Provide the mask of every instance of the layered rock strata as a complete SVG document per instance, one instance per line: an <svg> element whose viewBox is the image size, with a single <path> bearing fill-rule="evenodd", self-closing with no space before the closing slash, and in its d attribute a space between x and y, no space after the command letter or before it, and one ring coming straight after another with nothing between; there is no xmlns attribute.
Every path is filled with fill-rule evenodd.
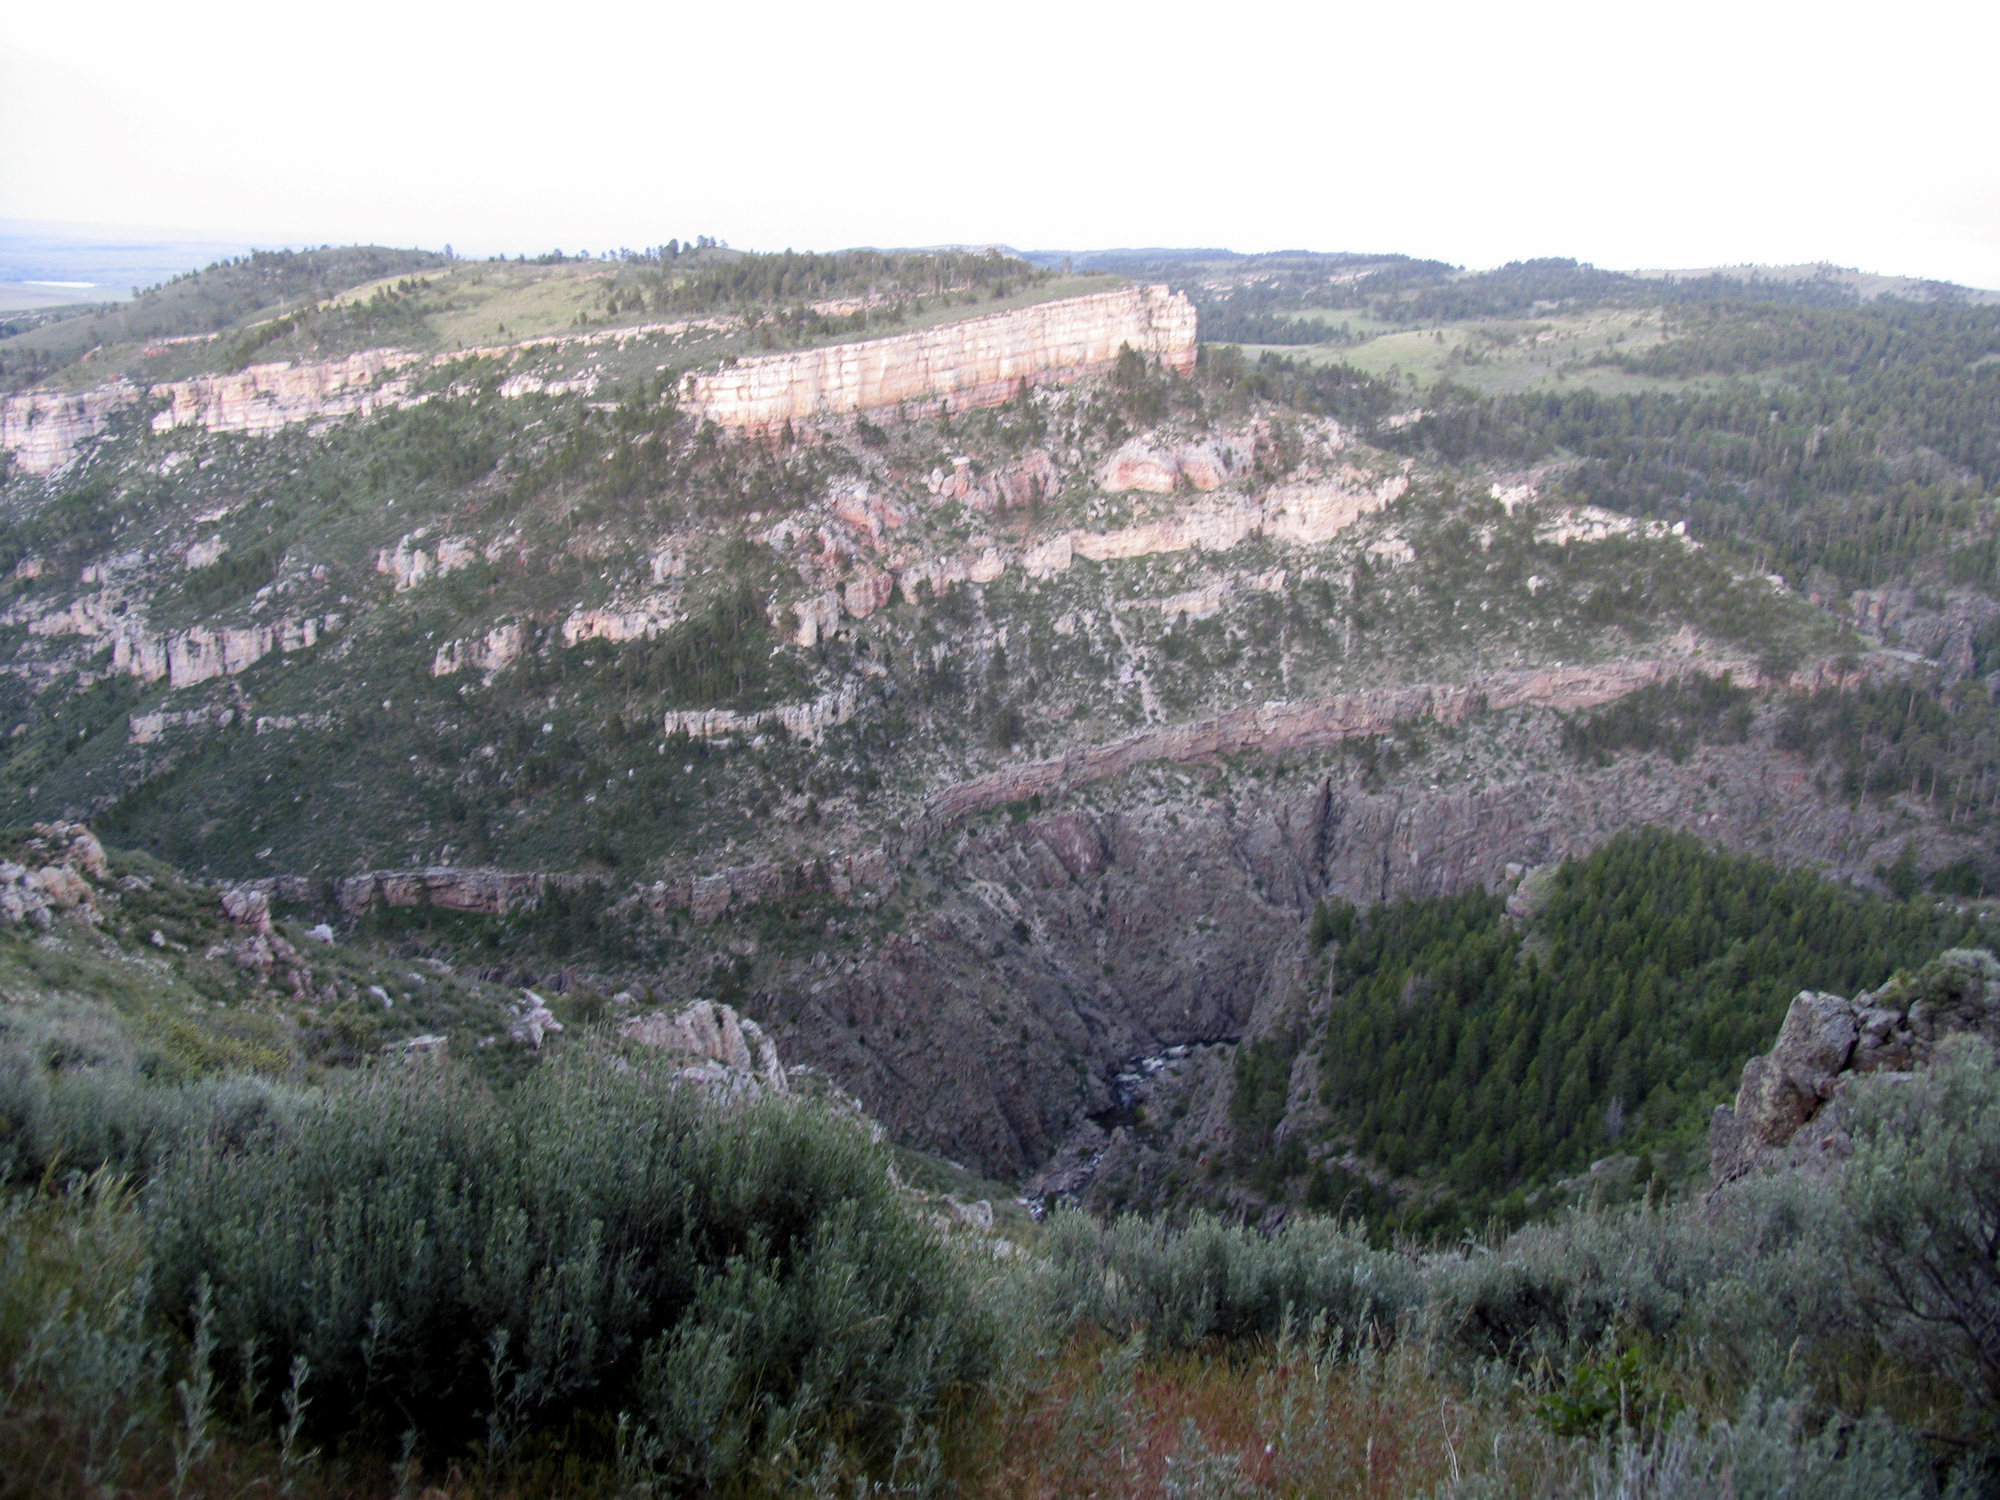
<svg viewBox="0 0 2000 1500"><path fill-rule="evenodd" d="M866 619L900 590L905 599L918 598L920 588L939 598L959 585L992 583L1014 566L1040 579L1068 572L1079 558L1098 563L1196 551L1226 552L1254 536L1301 547L1322 545L1403 495L1409 483L1405 475L1375 477L1350 469L1330 476L1281 485L1257 497L1207 499L1170 517L1107 531L1078 529L1047 536L1023 546L995 543L976 551L933 557L894 567L863 567L840 588L817 593L793 605L795 642L809 647L835 634L843 618ZM774 531L766 537L791 543Z"/></svg>
<svg viewBox="0 0 2000 1500"><path fill-rule="evenodd" d="M762 727L775 721L792 738L816 743L828 729L852 720L863 699L859 690L849 685L803 704L784 704L768 709L743 712L717 709L670 711L663 716L663 731L666 735L685 734L694 739L709 740L757 733Z"/></svg>
<svg viewBox="0 0 2000 1500"><path fill-rule="evenodd" d="M788 895L826 893L842 903L871 907L899 888L899 876L887 852L879 848L852 855L833 854L795 864L762 862L727 868L710 874L656 882L635 892L636 905L658 917L686 910L697 923L710 923L735 908ZM357 917L380 905L393 908L425 907L476 914L503 915L535 905L550 890L574 891L606 883L597 876L436 866L409 870L380 870L340 879L334 886L334 897L343 913Z"/></svg>
<svg viewBox="0 0 2000 1500"><path fill-rule="evenodd" d="M102 432L114 414L137 401L143 393L141 388L123 380L77 394L36 392L0 398L0 451L12 453L14 462L27 474L48 474L69 461L80 443Z"/></svg>
<svg viewBox="0 0 2000 1500"><path fill-rule="evenodd" d="M300 364L284 361L255 365L233 374L206 375L153 386L149 394L168 403L151 421L154 432L196 425L211 431L267 434L298 421L368 414L398 403L410 393L408 379L383 379L421 361L423 356L407 351L370 349L341 360Z"/></svg>
<svg viewBox="0 0 2000 1500"><path fill-rule="evenodd" d="M692 374L682 384L683 407L723 427L766 429L823 416L894 407L907 402L947 401L954 408L997 404L1013 397L1024 382L1067 381L1109 369L1126 346L1186 375L1196 358L1196 312L1186 297L1161 286L1137 286L1042 304L884 338L791 353L756 356L717 372Z"/></svg>
<svg viewBox="0 0 2000 1500"><path fill-rule="evenodd" d="M714 374L689 377L684 396L700 414L727 427L770 427L824 413L851 412L941 397L959 408L1004 402L1025 382L1065 381L1108 369L1126 344L1184 374L1192 370L1196 352L1196 314L1189 300L1162 287L1134 287L1052 302L885 338L790 354L758 356ZM82 443L102 433L114 414L146 397L166 404L151 420L156 433L194 426L210 431L267 434L297 422L363 415L423 399L411 392L417 369L475 358L515 358L536 349L605 343L729 326L729 320L694 320L547 338L431 355L404 349L372 349L328 361L272 361L240 370L142 386L123 379L80 393L32 392L0 399L0 446L25 473L49 474L69 463ZM501 383L503 396L595 389L595 377L551 381L526 372Z"/></svg>
<svg viewBox="0 0 2000 1500"><path fill-rule="evenodd" d="M1193 763L1250 751L1279 754L1336 745L1348 740L1385 734L1422 717L1457 725L1476 712L1534 706L1569 711L1596 707L1650 684L1693 673L1757 680L1758 667L1747 660L1669 658L1493 674L1466 684L1417 684L1294 702L1271 702L1192 722L1147 729L1057 757L1007 767L947 788L927 799L911 831L911 847L917 847L978 813L1115 777L1149 762ZM1827 680L1826 669L1815 666L1799 674L1798 685L1811 688Z"/></svg>
<svg viewBox="0 0 2000 1500"><path fill-rule="evenodd" d="M72 600L62 608L25 619L27 634L43 638L78 636L88 639L110 639L112 671L152 682L164 678L176 689L243 672L272 653L308 649L343 626L342 616L332 613L232 626L197 626L184 631L156 634L150 630L139 603L121 591L109 589ZM20 622L19 613L11 612L4 623Z"/></svg>

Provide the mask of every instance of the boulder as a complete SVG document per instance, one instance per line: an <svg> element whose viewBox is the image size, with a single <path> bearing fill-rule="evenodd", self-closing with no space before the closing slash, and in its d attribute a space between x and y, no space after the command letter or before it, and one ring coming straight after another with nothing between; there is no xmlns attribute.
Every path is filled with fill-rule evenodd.
<svg viewBox="0 0 2000 1500"><path fill-rule="evenodd" d="M510 1037L523 1045L539 1050L546 1035L561 1032L564 1028L549 1009L544 998L530 990L523 990L524 1005L507 1027Z"/></svg>

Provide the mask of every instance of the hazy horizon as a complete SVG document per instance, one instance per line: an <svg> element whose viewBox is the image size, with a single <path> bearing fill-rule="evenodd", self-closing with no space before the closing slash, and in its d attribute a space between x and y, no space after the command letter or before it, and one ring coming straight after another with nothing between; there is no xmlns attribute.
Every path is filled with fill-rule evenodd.
<svg viewBox="0 0 2000 1500"><path fill-rule="evenodd" d="M323 244L360 244L368 241L193 228L0 218L0 310L19 311L74 302L112 300L226 258L259 250L303 249ZM1273 250L1242 250L1226 244L1099 246L1025 246L994 242L1007 250L1025 255L1170 253L1213 249L1232 254L1335 253L1400 254L1429 259L1425 246L1288 246ZM1898 274L1867 266L1847 266L1825 259L1785 263L1743 262L1705 266L1603 266L1599 269L1638 275L1678 275L1720 270L1801 271L1819 268L1898 280ZM644 246L525 245L501 247L451 244L455 254L468 258L531 256L562 248L567 254L611 254ZM725 235L716 236L736 248L761 251L786 248L843 250L861 248L927 249L939 246L738 246ZM449 242L398 248L443 250ZM1489 271L1494 266L1464 265L1465 272ZM1912 275L1906 279L1943 281L1947 278ZM646 242L650 246L681 235L667 235Z"/></svg>
<svg viewBox="0 0 2000 1500"><path fill-rule="evenodd" d="M1808 28L1783 9L1693 3L1661 18L1548 0L1505 8L1452 3L1416 18L1387 8L1251 6L1221 23L1195 7L1074 6L1057 25L880 0L856 10L785 4L761 15L754 37L717 9L605 8L573 27L503 3L469 26L458 11L362 0L340 22L226 0L196 29L157 9L118 0L95 9L87 48L65 15L25 11L0 39L0 216L88 224L225 226L259 240L443 245L478 254L653 243L703 232L745 247L1006 242L1025 246L1382 246L1471 266L1564 255L1605 267L1828 263L1888 274L2000 287L2000 145L1984 118L1984 61L2000 42L2000 13L1923 2L1878 26L1863 12L1819 14Z"/></svg>

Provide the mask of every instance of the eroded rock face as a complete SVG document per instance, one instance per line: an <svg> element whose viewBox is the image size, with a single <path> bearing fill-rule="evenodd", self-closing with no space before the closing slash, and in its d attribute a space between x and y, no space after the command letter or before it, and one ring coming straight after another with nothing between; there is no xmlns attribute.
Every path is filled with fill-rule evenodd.
<svg viewBox="0 0 2000 1500"><path fill-rule="evenodd" d="M679 1073L684 1080L712 1086L721 1084L727 1092L760 1091L781 1095L789 1092L788 1081L774 1042L758 1023L740 1015L730 1006L700 999L673 1016L663 1011L625 1021L620 1028L620 1035L639 1044L661 1049L689 1060Z"/></svg>
<svg viewBox="0 0 2000 1500"><path fill-rule="evenodd" d="M431 670L433 676L447 676L466 668L479 671L489 679L517 659L527 647L527 629L520 621L505 621L477 638L445 642L434 655Z"/></svg>
<svg viewBox="0 0 2000 1500"><path fill-rule="evenodd" d="M582 877L563 877L527 872L436 867L419 870L377 871L340 880L336 889L338 905L348 915L361 915L379 903L392 907L430 906L445 910L500 915L538 897L552 884L579 884Z"/></svg>
<svg viewBox="0 0 2000 1500"><path fill-rule="evenodd" d="M1903 1073L1926 1065L1940 1040L1969 1031L2000 1042L2000 964L1988 950L1951 950L1914 975L1852 998L1804 990L1791 1003L1771 1053L1752 1058L1745 1066L1734 1106L1718 1106L1710 1122L1711 1179L1718 1186L1760 1168L1778 1167L1814 1171L1832 1170L1850 1149L1841 1098L1855 1076Z"/></svg>
<svg viewBox="0 0 2000 1500"><path fill-rule="evenodd" d="M408 379L383 378L418 362L424 357L404 350L369 350L341 360L300 364L284 361L251 366L235 374L208 375L154 386L149 394L167 399L168 405L151 422L156 433L193 425L216 431L267 434L299 420L366 414L397 404L408 394Z"/></svg>
<svg viewBox="0 0 2000 1500"><path fill-rule="evenodd" d="M16 464L26 473L37 475L49 474L69 462L82 442L101 433L113 415L141 398L141 388L123 380L75 395L52 392L21 394L0 399L0 451L12 452Z"/></svg>
<svg viewBox="0 0 2000 1500"><path fill-rule="evenodd" d="M1014 396L1022 384L1076 379L1112 368L1122 346L1155 357L1179 374L1191 373L1196 357L1196 313L1186 296L1150 285L1072 298L883 338L785 354L756 356L721 371L689 375L682 388L682 407L723 427L767 429L820 416L890 408L906 402L945 400L955 409L1002 403Z"/></svg>
<svg viewBox="0 0 2000 1500"><path fill-rule="evenodd" d="M1293 702L1266 703L1201 720L1149 729L1053 758L1010 766L952 786L927 799L922 817L914 823L912 845L921 844L979 812L1117 776L1151 761L1192 763L1253 750L1279 754L1392 732L1397 725L1428 717L1445 724L1460 724L1474 711L1533 706L1569 711L1598 706L1640 688L1696 670L1756 681L1757 665L1747 661L1708 661L1699 668L1684 658L1664 658L1570 668L1562 667L1494 674L1467 684L1421 684Z"/></svg>
<svg viewBox="0 0 2000 1500"><path fill-rule="evenodd" d="M1183 483L1198 491L1214 491L1251 466L1254 444L1246 439L1208 441L1165 448L1151 446L1143 439L1133 439L1116 451L1100 470L1098 477L1099 487L1107 493L1130 492L1170 493Z"/></svg>
<svg viewBox="0 0 2000 1500"><path fill-rule="evenodd" d="M851 720L863 699L858 689L850 684L805 703L779 705L768 710L743 712L717 709L667 711L662 720L665 735L686 734L692 738L706 740L742 735L754 735L762 725L775 721L793 738L816 743L828 729Z"/></svg>

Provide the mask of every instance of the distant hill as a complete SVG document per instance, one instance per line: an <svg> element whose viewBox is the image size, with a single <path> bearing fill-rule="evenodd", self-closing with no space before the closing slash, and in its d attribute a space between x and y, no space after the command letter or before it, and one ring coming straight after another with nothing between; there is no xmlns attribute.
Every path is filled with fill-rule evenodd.
<svg viewBox="0 0 2000 1500"><path fill-rule="evenodd" d="M0 218L0 312L126 299L134 289L154 286L182 273L251 252L253 244L228 238L190 235L180 231ZM281 248L266 240L264 248Z"/></svg>

